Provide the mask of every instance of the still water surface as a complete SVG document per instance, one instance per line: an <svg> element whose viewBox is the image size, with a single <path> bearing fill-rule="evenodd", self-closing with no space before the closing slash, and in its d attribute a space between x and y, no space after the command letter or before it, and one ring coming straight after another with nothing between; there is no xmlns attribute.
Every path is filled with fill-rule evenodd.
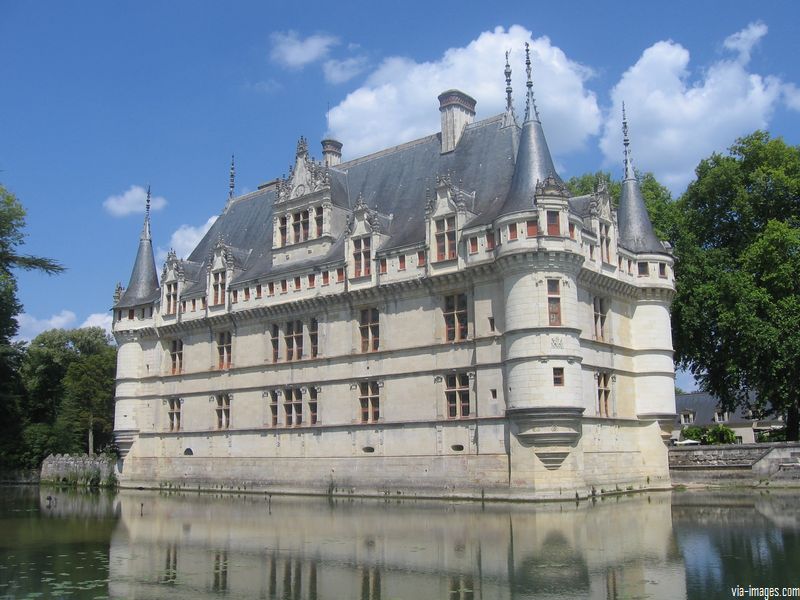
<svg viewBox="0 0 800 600"><path fill-rule="evenodd" d="M731 586L800 586L800 498L796 492L756 493L669 492L609 498L580 504L496 504L362 500L127 492L116 494L87 494L32 487L0 487L0 597L4 599L41 598L90 599L191 599L362 600L619 599L732 598Z"/></svg>

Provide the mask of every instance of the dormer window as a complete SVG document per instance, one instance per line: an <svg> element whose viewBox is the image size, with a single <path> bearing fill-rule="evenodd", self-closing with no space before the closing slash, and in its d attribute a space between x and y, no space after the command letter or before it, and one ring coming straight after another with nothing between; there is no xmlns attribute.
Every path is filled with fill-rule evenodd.
<svg viewBox="0 0 800 600"><path fill-rule="evenodd" d="M680 421L682 425L690 425L694 423L694 413L690 411L686 411L680 414Z"/></svg>
<svg viewBox="0 0 800 600"><path fill-rule="evenodd" d="M283 216L279 218L279 246L281 247L286 246L287 242L287 216Z"/></svg>
<svg viewBox="0 0 800 600"><path fill-rule="evenodd" d="M304 210L292 215L294 243L298 243L306 241L309 237L309 210Z"/></svg>
<svg viewBox="0 0 800 600"><path fill-rule="evenodd" d="M718 410L714 412L716 413L714 418L715 422L719 423L723 423L727 421L728 421L728 415L727 411Z"/></svg>
<svg viewBox="0 0 800 600"><path fill-rule="evenodd" d="M611 263L610 246L610 242L609 225L601 222L599 226L600 248L601 260L606 263Z"/></svg>
<svg viewBox="0 0 800 600"><path fill-rule="evenodd" d="M353 239L354 277L368 276L371 272L370 267L371 260L370 237L366 236Z"/></svg>
<svg viewBox="0 0 800 600"><path fill-rule="evenodd" d="M315 208L315 237L321 237L323 232L323 208L320 206Z"/></svg>
<svg viewBox="0 0 800 600"><path fill-rule="evenodd" d="M558 211L547 211L547 236L559 236L561 235L559 219L559 215Z"/></svg>
<svg viewBox="0 0 800 600"><path fill-rule="evenodd" d="M213 305L217 305L224 304L226 287L226 274L224 271L221 271L213 273Z"/></svg>
<svg viewBox="0 0 800 600"><path fill-rule="evenodd" d="M176 314L177 310L178 296L178 286L177 282L175 282L166 284L166 315L172 315Z"/></svg>
<svg viewBox="0 0 800 600"><path fill-rule="evenodd" d="M436 229L436 233L437 261L441 261L454 259L456 254L455 216L443 217L435 221Z"/></svg>

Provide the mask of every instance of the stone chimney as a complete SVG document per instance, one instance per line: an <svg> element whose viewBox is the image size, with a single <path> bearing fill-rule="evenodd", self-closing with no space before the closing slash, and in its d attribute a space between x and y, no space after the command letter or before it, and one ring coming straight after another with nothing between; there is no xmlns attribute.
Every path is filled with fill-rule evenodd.
<svg viewBox="0 0 800 600"><path fill-rule="evenodd" d="M452 152L459 141L465 127L474 120L476 100L459 90L452 89L439 94L438 99L440 104L441 124L441 153Z"/></svg>
<svg viewBox="0 0 800 600"><path fill-rule="evenodd" d="M341 163L342 150L343 144L337 140L331 139L325 139L321 141L322 147L323 161L324 165L329 167L337 165Z"/></svg>

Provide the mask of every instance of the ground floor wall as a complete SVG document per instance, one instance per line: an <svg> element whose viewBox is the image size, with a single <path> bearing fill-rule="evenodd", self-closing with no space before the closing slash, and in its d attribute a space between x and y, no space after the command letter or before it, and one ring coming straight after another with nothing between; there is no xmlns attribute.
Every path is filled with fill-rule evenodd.
<svg viewBox="0 0 800 600"><path fill-rule="evenodd" d="M339 495L484 498L489 499L571 499L612 492L665 487L670 486L667 452L657 423L634 420L585 418L572 424L579 430L576 439L559 446L550 440L520 441L513 423L505 417L456 421L380 424L342 427L244 430L215 432L140 434L118 466L120 483L126 487L151 487Z"/></svg>

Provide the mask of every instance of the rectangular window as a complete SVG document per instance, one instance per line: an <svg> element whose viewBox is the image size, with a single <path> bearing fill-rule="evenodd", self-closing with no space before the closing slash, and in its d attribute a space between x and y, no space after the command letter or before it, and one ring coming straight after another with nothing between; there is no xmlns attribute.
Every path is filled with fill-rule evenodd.
<svg viewBox="0 0 800 600"><path fill-rule="evenodd" d="M300 388L286 388L284 391L284 404L285 426L298 426L302 424L302 394Z"/></svg>
<svg viewBox="0 0 800 600"><path fill-rule="evenodd" d="M284 339L286 348L286 361L301 360L303 353L303 326L302 321L291 321L287 323L284 335Z"/></svg>
<svg viewBox="0 0 800 600"><path fill-rule="evenodd" d="M649 276L649 263L645 262L639 262L638 265L638 274L640 277L644 277Z"/></svg>
<svg viewBox="0 0 800 600"><path fill-rule="evenodd" d="M589 248L589 257L591 261L595 261L595 257L594 246L591 242L588 246Z"/></svg>
<svg viewBox="0 0 800 600"><path fill-rule="evenodd" d="M268 285L268 294L269 296L273 296L275 292L275 286L274 282L269 282Z"/></svg>
<svg viewBox="0 0 800 600"><path fill-rule="evenodd" d="M329 271L328 272L327 270L322 272L322 285L324 286L329 285L330 278Z"/></svg>
<svg viewBox="0 0 800 600"><path fill-rule="evenodd" d="M632 273L632 262L629 258L627 261L627 271L630 276Z"/></svg>
<svg viewBox="0 0 800 600"><path fill-rule="evenodd" d="M495 321L494 317L488 317L489 327L490 332L494 332L495 330Z"/></svg>
<svg viewBox="0 0 800 600"><path fill-rule="evenodd" d="M341 268L337 268L336 275L337 273L337 282L343 282L344 280L344 268L339 267Z"/></svg>
<svg viewBox="0 0 800 600"><path fill-rule="evenodd" d="M406 268L406 256L401 254L398 258L398 270L402 271L407 269Z"/></svg>
<svg viewBox="0 0 800 600"><path fill-rule="evenodd" d="M310 356L312 358L316 358L318 355L318 322L316 318L312 318L309 322L309 328Z"/></svg>
<svg viewBox="0 0 800 600"><path fill-rule="evenodd" d="M608 309L608 301L599 297L594 297L593 301L594 315L594 327L595 339L600 340L606 340L606 324Z"/></svg>
<svg viewBox="0 0 800 600"><path fill-rule="evenodd" d="M281 293L285 294L288 290L288 283L286 279L282 280L281 281Z"/></svg>
<svg viewBox="0 0 800 600"><path fill-rule="evenodd" d="M575 227L574 223L569 223L569 234L570 238L574 240L575 238Z"/></svg>
<svg viewBox="0 0 800 600"><path fill-rule="evenodd" d="M561 325L562 321L561 316L560 289L560 281L557 279L547 279L548 306L549 326L556 326Z"/></svg>
<svg viewBox="0 0 800 600"><path fill-rule="evenodd" d="M202 297L201 300L201 310L205 310L207 307L207 299L206 297Z"/></svg>
<svg viewBox="0 0 800 600"><path fill-rule="evenodd" d="M611 263L610 248L610 244L609 225L601 222L599 227L600 231L600 248L601 260L606 263Z"/></svg>
<svg viewBox="0 0 800 600"><path fill-rule="evenodd" d="M370 308L366 309L362 309L360 313L360 323L361 351L366 352L377 351L379 347L379 311L375 308Z"/></svg>
<svg viewBox="0 0 800 600"><path fill-rule="evenodd" d="M553 386L564 386L564 367L553 367Z"/></svg>
<svg viewBox="0 0 800 600"><path fill-rule="evenodd" d="M477 236L473 236L469 238L469 252L470 254L474 254L478 252L478 240Z"/></svg>
<svg viewBox="0 0 800 600"><path fill-rule="evenodd" d="M279 246L282 247L286 246L287 240L287 216L283 216L279 218Z"/></svg>
<svg viewBox="0 0 800 600"><path fill-rule="evenodd" d="M294 280L294 287L295 291L300 291L301 289L301 278L299 277L295 277Z"/></svg>
<svg viewBox="0 0 800 600"><path fill-rule="evenodd" d="M659 269L659 277L662 278L666 278L667 276L666 268L666 264L662 263L658 263Z"/></svg>
<svg viewBox="0 0 800 600"><path fill-rule="evenodd" d="M425 251L418 251L417 254L417 263L418 267L424 267L426 264L426 255Z"/></svg>
<svg viewBox="0 0 800 600"><path fill-rule="evenodd" d="M354 277L366 276L370 275L371 253L370 246L370 238L367 236L360 238L353 239Z"/></svg>
<svg viewBox="0 0 800 600"><path fill-rule="evenodd" d="M292 216L293 242L293 243L297 243L302 241L301 234L301 230L300 213L294 213Z"/></svg>
<svg viewBox="0 0 800 600"><path fill-rule="evenodd" d="M320 238L323 233L323 207L317 207L314 209L315 215L315 237Z"/></svg>
<svg viewBox="0 0 800 600"><path fill-rule="evenodd" d="M560 234L559 211L547 211L547 234L550 236L559 236Z"/></svg>
<svg viewBox="0 0 800 600"><path fill-rule="evenodd" d="M379 392L378 382L372 381L368 381L359 383L360 396L359 397L361 412L361 422L365 423L378 421L380 417Z"/></svg>
<svg viewBox="0 0 800 600"><path fill-rule="evenodd" d="M175 283L168 283L166 286L166 315L172 315L176 314L177 310L177 303L178 295L177 290L178 286L177 282Z"/></svg>
<svg viewBox="0 0 800 600"><path fill-rule="evenodd" d="M217 338L218 362L218 369L225 369L230 368L232 364L231 357L232 341L231 332L219 332Z"/></svg>
<svg viewBox="0 0 800 600"><path fill-rule="evenodd" d="M219 305L225 303L226 281L226 273L223 271L213 273L213 305Z"/></svg>
<svg viewBox="0 0 800 600"><path fill-rule="evenodd" d="M178 339L179 340L172 340L170 348L171 370L172 375L179 374L183 372L182 364L183 360L183 341Z"/></svg>
<svg viewBox="0 0 800 600"><path fill-rule="evenodd" d="M250 288L249 286L244 288L244 301L249 301L250 299Z"/></svg>
<svg viewBox="0 0 800 600"><path fill-rule="evenodd" d="M455 222L455 216L437 219L435 223L436 232L435 236L437 251L437 261L454 259L456 255Z"/></svg>
<svg viewBox="0 0 800 600"><path fill-rule="evenodd" d="M315 288L316 280L316 275L314 274L309 274L307 278L308 284L308 288Z"/></svg>
<svg viewBox="0 0 800 600"><path fill-rule="evenodd" d="M305 210L300 213L301 227L301 241L306 241L309 237L309 211Z"/></svg>
<svg viewBox="0 0 800 600"><path fill-rule="evenodd" d="M447 414L448 418L460 418L470 416L469 376L465 373L446 375L446 388Z"/></svg>
<svg viewBox="0 0 800 600"><path fill-rule="evenodd" d="M608 417L610 416L609 405L610 407L610 374L606 372L600 372L597 377L597 395L598 403L597 405L598 415Z"/></svg>
<svg viewBox="0 0 800 600"><path fill-rule="evenodd" d="M226 394L221 394L216 396L216 407L217 429L230 429L230 395Z"/></svg>
<svg viewBox="0 0 800 600"><path fill-rule="evenodd" d="M185 300L181 301L181 311L182 313L186 313L187 311L187 302L188 301Z"/></svg>
<svg viewBox="0 0 800 600"><path fill-rule="evenodd" d="M379 260L379 270L380 274L386 274L387 272L387 259L383 258Z"/></svg>
<svg viewBox="0 0 800 600"><path fill-rule="evenodd" d="M493 231L491 231L486 233L486 249L487 251L492 250L496 247L495 241L495 235Z"/></svg>
<svg viewBox="0 0 800 600"><path fill-rule="evenodd" d="M468 319L466 293L445 296L444 301L444 316L446 331L446 341L457 341L467 339L467 327Z"/></svg>
<svg viewBox="0 0 800 600"><path fill-rule="evenodd" d="M232 303L234 303L234 304L238 302L238 290L233 290L231 294L232 294Z"/></svg>
<svg viewBox="0 0 800 600"><path fill-rule="evenodd" d="M518 228L516 223L513 223L508 225L508 237L509 241L512 241L517 240L518 236Z"/></svg>
<svg viewBox="0 0 800 600"><path fill-rule="evenodd" d="M261 299L262 297L262 286L261 284L257 284L256 287L256 297L257 299Z"/></svg>
<svg viewBox="0 0 800 600"><path fill-rule="evenodd" d="M168 401L168 409L169 431L180 431L181 427L181 399L177 398L170 398Z"/></svg>
<svg viewBox="0 0 800 600"><path fill-rule="evenodd" d="M278 425L279 414L279 409L278 390L272 390L269 395L270 399L270 417L270 426L274 427Z"/></svg>
<svg viewBox="0 0 800 600"><path fill-rule="evenodd" d="M271 336L272 360L273 363L277 363L279 360L279 336L280 332L278 324L273 324L271 330Z"/></svg>
<svg viewBox="0 0 800 600"><path fill-rule="evenodd" d="M308 389L309 401L308 399L309 424L314 425L318 423L317 394L317 390L315 386L309 386Z"/></svg>
<svg viewBox="0 0 800 600"><path fill-rule="evenodd" d="M529 238L535 237L539 235L538 219L535 219L526 221L526 236Z"/></svg>
<svg viewBox="0 0 800 600"><path fill-rule="evenodd" d="M191 302L191 311L194 312L196 311L196 299L192 299Z"/></svg>
<svg viewBox="0 0 800 600"><path fill-rule="evenodd" d="M727 421L728 419L728 413L725 411L718 410L714 412L716 413L714 418L715 422L719 423L723 423Z"/></svg>

